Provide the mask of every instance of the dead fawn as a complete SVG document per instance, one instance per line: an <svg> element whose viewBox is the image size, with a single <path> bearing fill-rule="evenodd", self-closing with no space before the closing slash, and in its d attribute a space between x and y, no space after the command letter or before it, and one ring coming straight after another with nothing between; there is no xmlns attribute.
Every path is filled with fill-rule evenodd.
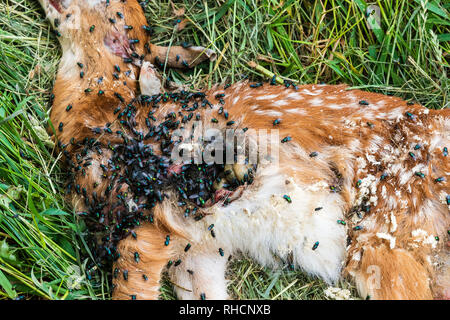
<svg viewBox="0 0 450 320"><path fill-rule="evenodd" d="M144 12L136 0L40 0L61 44L63 54L53 91L51 117L60 147L66 156L67 169L73 173L68 189L75 211L85 216L100 267L112 264L113 299L158 299L162 271L168 270L179 299L227 299L226 266L230 256L240 251L265 266L299 268L332 284L344 277L351 277L363 299L415 299L450 298L449 248L450 166L448 151L450 144L450 111L428 109L391 96L349 89L344 85L305 85L239 82L231 85L219 85L205 92L181 90L165 92L152 65L166 64L171 67L186 68L214 56L214 52L201 47L183 46L168 48L152 45ZM173 154L204 156L213 142L216 148L209 154L216 159L231 156L232 162L198 161L174 162ZM242 133L248 143L230 147L228 142L201 134L209 129L221 135ZM267 154L257 148L256 163L249 160L250 146L269 145Z"/></svg>

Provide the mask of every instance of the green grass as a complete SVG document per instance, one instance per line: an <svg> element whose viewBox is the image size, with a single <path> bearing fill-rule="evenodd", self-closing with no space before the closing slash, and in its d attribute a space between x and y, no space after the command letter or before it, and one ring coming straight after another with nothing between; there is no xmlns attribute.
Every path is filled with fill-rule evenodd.
<svg viewBox="0 0 450 320"><path fill-rule="evenodd" d="M185 41L210 47L218 52L218 61L201 65L188 72L166 70L167 75L176 81L203 89L219 82L233 82L248 77L255 80L267 79L267 74L273 72L283 78L305 83L345 83L358 88L390 94L417 101L430 108L443 108L449 105L449 81L447 77L450 48L450 3L438 0L425 2L417 0L377 1L381 14L380 29L367 29L364 1L234 0L198 1L174 1L177 8L185 8L189 22L184 30L177 32L174 27L175 16L169 1L151 1L147 6L148 23L155 28L154 44L175 45ZM3 0L0 4L0 299L28 298L59 299L101 299L110 297L105 274L97 272L89 282L85 277L89 251L84 242L85 229L63 197L65 176L58 163L60 157L45 129L48 125L48 102L61 52L37 2L32 0ZM231 263L229 292L235 297L242 299L324 299L325 283L300 272L269 270L239 256ZM161 291L164 299L175 299L171 283L166 279ZM355 290L348 282L343 281L339 286ZM257 70L248 66L250 60L259 66Z"/></svg>

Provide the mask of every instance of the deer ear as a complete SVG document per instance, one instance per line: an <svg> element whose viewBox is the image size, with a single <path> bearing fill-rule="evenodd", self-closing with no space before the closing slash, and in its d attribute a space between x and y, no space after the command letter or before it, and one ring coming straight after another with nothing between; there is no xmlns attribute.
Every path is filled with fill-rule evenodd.
<svg viewBox="0 0 450 320"><path fill-rule="evenodd" d="M162 87L161 78L158 72L150 62L144 61L141 68L140 72L139 81L141 94L150 96L155 95L161 93Z"/></svg>

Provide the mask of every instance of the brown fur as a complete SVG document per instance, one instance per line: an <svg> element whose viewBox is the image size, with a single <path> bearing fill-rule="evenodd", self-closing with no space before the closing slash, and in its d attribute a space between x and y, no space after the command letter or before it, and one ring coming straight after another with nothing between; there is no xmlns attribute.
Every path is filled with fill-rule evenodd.
<svg viewBox="0 0 450 320"><path fill-rule="evenodd" d="M173 254L169 248L163 245L166 234L156 227L147 224L136 229L137 236L136 240L131 237L126 238L119 243L118 248L122 255L115 264L115 268L119 269L119 279L114 281L115 285L113 293L113 299L124 299L129 300L131 296L137 293L139 299L157 299L159 295L159 289L160 285L159 281L162 271L166 266ZM139 252L140 258L139 264L135 262L134 252ZM128 270L128 280L124 280L123 270ZM144 275L148 277L148 280L143 280Z"/></svg>
<svg viewBox="0 0 450 320"><path fill-rule="evenodd" d="M415 152L418 160L408 159L408 152L415 141L413 137L418 136L424 141L429 141L434 133L448 131L449 110L424 112L424 107L417 105L408 105L399 98L356 90L347 91L347 86L301 86L298 90L322 90L320 95L289 103L288 95L294 90L266 84L258 89L249 88L248 84L239 83L225 90L219 86L206 93L211 101L216 103L215 94L225 92L225 107L237 124L254 129L271 129L274 118L284 119L279 126L280 138L291 135L293 143L281 145L280 154L292 154L279 160L282 170L297 181L309 184L325 180L331 184L339 183L349 216L349 236L351 240L345 273L354 277L362 292L376 299L428 299L439 295L439 290L448 288L449 283L434 285L437 280L436 268L427 261L427 257L438 253L448 260L448 248L442 240L434 250L424 245L415 247L411 232L421 228L429 234L444 237L450 221L448 207L441 202L440 193L449 193L450 163L439 147L429 151L427 145ZM110 32L110 26L104 22L105 17L91 12L82 15L82 33L63 35L83 48L84 78L67 78L65 74L58 74L54 89L55 98L51 114L52 123L57 127L60 122L64 122L64 130L56 133L61 142L68 145L68 151L75 151L69 142L73 136L77 141L93 136L92 129L110 122L113 131L120 129L113 111L120 103L114 93L119 93L127 102L136 97L136 82L124 77L123 70L132 69L138 79L139 68L123 62L122 58L102 48L102 36ZM178 240L183 238L183 230L177 229L161 208L155 208L155 224L144 224L136 229L137 240L130 237L120 242L118 248L122 255L114 268L129 270L129 278L126 282L121 275L115 282L114 299L127 299L138 291L138 299L157 299L160 274L169 259L174 259L180 254L175 250ZM401 176L391 176L385 179L377 190L378 202L364 218L374 222L362 231L353 231L350 215L356 185L359 178L356 158L365 156L374 136L380 137L379 152L374 154L376 160L381 161L382 146L389 146L402 152L398 162L410 171L419 163L425 164L430 173L424 178L416 177L411 192L400 183ZM144 43L149 39L140 26L147 24L137 1L124 2L112 2L108 12L123 11L126 23L135 27L127 36L141 40L135 50L140 54L145 54ZM109 157L108 150L104 150L103 157L92 153L93 165L87 169L86 175L78 177L77 183L87 186L87 193L104 193L109 181L99 178L99 165ZM339 97L329 103L349 106L353 100L370 100L370 106L350 107L335 109L325 106L311 107L311 98L325 99L330 96ZM363 272L371 265L379 265L382 277L380 290L370 290L363 287L370 275ZM395 232L396 244L394 249L389 249L389 242L376 234L388 232L393 223L388 217L394 214L398 227ZM175 57L179 54L185 55L191 64L197 58L181 47L172 49L168 59L169 65L180 66ZM318 151L327 154L330 165L312 163L308 153ZM178 105L162 103L155 115L160 121L169 111L178 111ZM420 126L407 119L387 119L397 108L399 116L409 112L417 116ZM212 118L218 116L216 109L199 109L203 122L209 124ZM164 62L167 49L151 46L150 61L157 56ZM285 96L287 106L275 106L272 99L256 99L270 95ZM365 171L379 178L385 167L369 163ZM137 126L143 128L147 108L141 108L136 117ZM95 23L98 37L93 40L85 36L86 30ZM111 77L114 65L119 65L122 70L119 81ZM168 234L175 239L171 250L164 246L164 238ZM105 134L96 137L106 145L115 141ZM74 206L79 211L83 211L83 205L78 196L74 195ZM135 265L133 253L139 251L142 264ZM433 211L424 212L427 201L433 201ZM149 276L148 285L142 286L142 274ZM446 176L444 183L435 183L434 178ZM103 85L97 84L96 79L104 75ZM282 116L273 117L269 111L281 112ZM300 146L304 153L296 153L293 146ZM384 105L372 111L372 106L381 102ZM64 111L68 104L74 105L71 112ZM342 175L342 181L336 181L336 171ZM295 108L299 113L287 113L288 108ZM356 140L360 145L355 150L351 146ZM405 206L399 206L400 199L407 202ZM357 254L362 255L359 260L351 259ZM98 96L98 90L104 90L104 96ZM91 94L83 91L88 87L92 89ZM355 126L344 125L350 120ZM118 21L119 30L124 22ZM387 196L382 195L384 185ZM393 206L390 197L395 199ZM95 181L100 185L93 187Z"/></svg>

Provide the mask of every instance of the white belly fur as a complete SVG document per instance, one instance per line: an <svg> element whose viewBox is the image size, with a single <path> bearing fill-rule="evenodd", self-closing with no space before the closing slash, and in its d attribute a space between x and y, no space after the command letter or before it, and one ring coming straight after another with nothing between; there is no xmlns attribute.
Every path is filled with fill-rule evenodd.
<svg viewBox="0 0 450 320"><path fill-rule="evenodd" d="M188 233L193 242L192 251L203 252L211 250L215 255L219 247L229 253L240 251L246 254L264 266L275 267L280 265L280 258L286 261L289 252L292 251L294 264L309 273L320 277L329 283L333 283L339 278L345 257L346 237L346 228L336 222L343 219L342 203L339 194L330 193L328 185L308 186L297 185L291 178L284 177L276 167L268 167L259 170L254 183L247 188L242 197L227 206L217 205L209 209L210 214L198 222L187 222L192 219L180 219L179 213L172 217L174 222ZM212 238L207 228L213 223L216 237ZM291 197L292 203L288 203L282 196L286 194ZM317 250L311 250L316 241L320 241ZM314 211L316 207L324 207L320 211Z"/></svg>

